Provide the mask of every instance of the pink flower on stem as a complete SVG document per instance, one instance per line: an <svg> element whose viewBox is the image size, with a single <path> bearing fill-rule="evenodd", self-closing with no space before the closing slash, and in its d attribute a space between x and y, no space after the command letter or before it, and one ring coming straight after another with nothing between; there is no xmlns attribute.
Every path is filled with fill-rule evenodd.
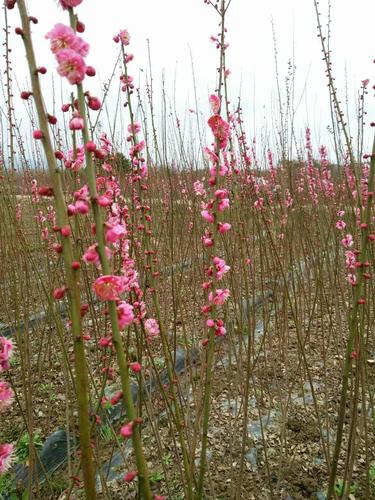
<svg viewBox="0 0 375 500"><path fill-rule="evenodd" d="M217 280L221 280L225 273L226 273L230 270L230 266L226 265L225 261L217 256L213 257L213 261L216 271L216 276Z"/></svg>
<svg viewBox="0 0 375 500"><path fill-rule="evenodd" d="M138 474L138 472L136 471L128 471L124 476L124 480L127 482L132 482Z"/></svg>
<svg viewBox="0 0 375 500"><path fill-rule="evenodd" d="M218 230L220 234L224 234L230 230L231 228L231 224L227 223L223 223L219 222L218 225Z"/></svg>
<svg viewBox="0 0 375 500"><path fill-rule="evenodd" d="M97 251L97 246L95 245L91 245L85 252L82 257L85 263L91 263L97 266L100 264L100 257L98 252Z"/></svg>
<svg viewBox="0 0 375 500"><path fill-rule="evenodd" d="M345 259L346 267L349 269L355 269L356 265L356 257L355 253L349 250L348 249L345 253Z"/></svg>
<svg viewBox="0 0 375 500"><path fill-rule="evenodd" d="M130 35L128 31L126 30L121 30L119 33L118 38L119 36L119 41L125 46L129 45L130 41Z"/></svg>
<svg viewBox="0 0 375 500"><path fill-rule="evenodd" d="M140 363L136 362L130 363L130 368L133 372L134 373L138 373L140 372L142 368Z"/></svg>
<svg viewBox="0 0 375 500"><path fill-rule="evenodd" d="M56 55L57 62L59 63L57 70L60 76L68 78L69 83L73 85L81 83L85 77L86 65L83 58L80 54L75 51L71 49L61 49Z"/></svg>
<svg viewBox="0 0 375 500"><path fill-rule="evenodd" d="M214 222L214 215L212 214L207 210L202 210L201 213L202 216L207 222L212 223Z"/></svg>
<svg viewBox="0 0 375 500"><path fill-rule="evenodd" d="M72 130L82 130L84 127L84 121L82 117L79 112L80 111L74 111L73 115L69 122L69 129Z"/></svg>
<svg viewBox="0 0 375 500"><path fill-rule="evenodd" d="M12 460L13 445L11 444L3 444L1 445L0 446L0 473L5 473L9 468L11 464Z"/></svg>
<svg viewBox="0 0 375 500"><path fill-rule="evenodd" d="M93 287L94 291L99 299L105 301L114 301L120 299L120 294L124 292L125 288L123 280L120 276L112 275L104 275L95 280Z"/></svg>
<svg viewBox="0 0 375 500"><path fill-rule="evenodd" d="M349 248L353 245L354 241L352 236L351 234L347 234L341 241L341 243L345 248Z"/></svg>
<svg viewBox="0 0 375 500"><path fill-rule="evenodd" d="M346 223L342 220L340 220L336 222L335 227L340 230L341 230L345 229L346 225Z"/></svg>
<svg viewBox="0 0 375 500"><path fill-rule="evenodd" d="M60 0L60 4L64 9L73 8L81 4L83 0Z"/></svg>
<svg viewBox="0 0 375 500"><path fill-rule="evenodd" d="M6 381L0 380L0 413L9 406L12 402L14 394L13 391L9 385Z"/></svg>
<svg viewBox="0 0 375 500"><path fill-rule="evenodd" d="M216 305L223 305L227 299L230 295L229 289L216 289L215 292L216 293L210 292L208 297L209 301L214 303Z"/></svg>
<svg viewBox="0 0 375 500"><path fill-rule="evenodd" d="M129 438L132 436L133 432L133 422L131 422L121 427L120 432L121 436L124 438Z"/></svg>
<svg viewBox="0 0 375 500"><path fill-rule="evenodd" d="M107 243L115 243L120 239L127 235L127 231L123 224L116 224L107 229L105 237Z"/></svg>
<svg viewBox="0 0 375 500"><path fill-rule="evenodd" d="M78 53L83 57L87 56L89 49L89 45L81 38L77 36L72 28L63 24L59 23L54 26L54 28L44 37L50 40L50 48L53 54L57 54L60 50L65 49L71 49Z"/></svg>
<svg viewBox="0 0 375 500"><path fill-rule="evenodd" d="M208 120L208 124L210 127L214 136L217 140L221 149L225 149L230 133L230 129L229 125L226 121L222 119L220 115L215 114Z"/></svg>
<svg viewBox="0 0 375 500"><path fill-rule="evenodd" d="M353 286L355 286L357 284L357 280L356 275L352 274L348 274L347 279L348 282Z"/></svg>
<svg viewBox="0 0 375 500"><path fill-rule="evenodd" d="M158 323L156 319L150 318L144 322L145 329L149 336L152 337L158 336L160 333L160 331Z"/></svg>
<svg viewBox="0 0 375 500"><path fill-rule="evenodd" d="M206 196L206 191L202 182L198 180L199 181L195 181L193 185L195 193L198 196L202 196L202 197Z"/></svg>
<svg viewBox="0 0 375 500"><path fill-rule="evenodd" d="M124 301L120 301L118 304L117 309L117 314L118 318L119 326L121 330L128 326L133 322L135 318L132 305Z"/></svg>
<svg viewBox="0 0 375 500"><path fill-rule="evenodd" d="M220 98L215 94L211 94L209 97L209 102L211 110L214 115L218 114L220 107L221 101L220 103Z"/></svg>
<svg viewBox="0 0 375 500"><path fill-rule="evenodd" d="M13 349L13 345L12 341L4 337L0 337L0 373L9 369L10 365L10 360L12 355Z"/></svg>

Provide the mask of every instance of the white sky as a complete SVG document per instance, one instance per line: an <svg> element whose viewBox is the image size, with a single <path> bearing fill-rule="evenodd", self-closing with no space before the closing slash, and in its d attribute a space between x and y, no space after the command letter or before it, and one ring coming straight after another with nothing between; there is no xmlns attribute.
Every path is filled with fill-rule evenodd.
<svg viewBox="0 0 375 500"><path fill-rule="evenodd" d="M326 140L325 129L330 123L327 92L316 24L313 0L232 0L227 19L227 40L230 44L227 54L227 66L231 69L230 88L232 102L236 102L241 81L243 106L249 135L264 128L271 129L276 100L275 71L271 19L274 23L277 40L280 78L282 86L287 72L288 59L293 57L296 68L296 101L301 98L297 122L302 132L307 123L311 127L315 141ZM86 25L86 32L82 35L92 46L86 62L95 66L103 82L108 78L112 70L118 47L111 39L123 27L129 30L131 37L130 51L134 53L133 72L137 81L145 76L147 69L147 49L146 38L150 40L157 107L160 101L160 77L164 69L169 97L173 100L174 79L176 75L176 100L178 112L182 120L186 108L195 106L191 72L190 49L193 57L200 111L207 116L209 112L206 97L214 90L218 52L208 38L218 33L218 15L201 0L86 0L75 10ZM355 112L355 96L362 80L369 77L374 85L374 32L375 4L373 0L332 0L332 32L333 70L344 101L345 75L346 70L349 98ZM44 36L56 22L68 23L68 14L58 8L55 0L28 0L29 12L39 19L39 24L33 27L34 40L39 64L47 66L50 72L44 78L48 95L52 73L57 83L54 60ZM11 41L13 66L21 87L25 89L26 67L21 39L14 36ZM93 79L85 79L85 87L100 96L100 88ZM9 24L14 28L18 23L18 11L9 11ZM369 119L374 119L374 99L370 97ZM321 0L322 14L326 13L328 0ZM137 68L142 68L146 72L140 73ZM16 107L20 105L16 97Z"/></svg>

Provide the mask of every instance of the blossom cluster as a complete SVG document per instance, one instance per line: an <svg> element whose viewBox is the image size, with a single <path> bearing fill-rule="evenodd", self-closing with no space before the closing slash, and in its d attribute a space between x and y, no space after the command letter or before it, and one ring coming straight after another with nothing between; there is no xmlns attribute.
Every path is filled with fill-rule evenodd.
<svg viewBox="0 0 375 500"><path fill-rule="evenodd" d="M80 37L79 37L71 27L58 22L54 27L45 37L50 40L50 49L55 56L58 63L58 67L57 70L60 76L67 78L70 84L80 84L86 76L87 67L84 59L87 55L89 50L89 45Z"/></svg>
<svg viewBox="0 0 375 500"><path fill-rule="evenodd" d="M10 367L10 362L13 352L13 346L12 341L4 337L0 337L0 373L7 371ZM8 443L0 444L0 474L6 472L11 464L12 459L13 445ZM12 402L14 394L8 383L4 380L0 379L0 413L2 413Z"/></svg>
<svg viewBox="0 0 375 500"><path fill-rule="evenodd" d="M207 327L214 330L215 336L223 336L226 332L222 319L212 319L211 314L217 306L223 306L230 295L228 288L216 288L216 283L221 280L230 268L226 263L224 259L215 254L215 235L227 233L231 228L230 224L219 219L230 205L228 190L222 187L216 186L218 177L223 177L230 172L230 166L227 158L226 149L230 134L230 126L219 114L221 104L218 95L212 94L209 98L210 107L213 114L208 122L216 141L216 150L205 149L206 157L211 163L208 183L213 191L213 197L207 200L207 192L204 188L203 183L199 180L194 183L194 189L196 196L202 197L202 205L201 216L210 225L205 230L202 240L204 247L210 250L211 264L206 267L206 281L201 285L207 293L207 302L201 309L203 314L207 316L206 323ZM224 160L220 163L219 151Z"/></svg>

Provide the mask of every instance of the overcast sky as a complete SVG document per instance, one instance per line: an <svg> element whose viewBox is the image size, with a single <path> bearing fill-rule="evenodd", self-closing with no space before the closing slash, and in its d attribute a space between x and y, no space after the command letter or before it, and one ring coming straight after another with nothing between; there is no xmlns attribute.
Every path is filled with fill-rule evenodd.
<svg viewBox="0 0 375 500"><path fill-rule="evenodd" d="M231 69L230 90L232 101L236 102L240 87L249 134L266 126L271 129L276 101L275 68L271 20L273 20L277 42L279 71L282 87L287 71L288 60L293 58L296 69L296 101L299 105L297 122L301 128L309 124L318 143L326 138L324 131L329 122L328 97L317 31L313 0L232 0L227 17L227 40L230 45L227 54L227 66ZM178 113L183 115L186 109L194 105L190 51L193 59L200 111L208 115L207 95L214 91L218 52L208 38L218 33L218 14L201 0L84 0L76 10L87 29L83 36L91 45L87 63L94 65L102 82L110 76L116 57L118 48L111 39L121 29L127 28L132 36L129 51L134 52L133 72L138 83L140 78L144 79L147 69L147 38L150 42L156 96L160 95L160 77L164 70L169 97L173 100L174 82L176 83L176 100ZM373 0L332 0L332 34L333 68L343 101L346 74L349 98L354 107L355 97L362 80L369 77L374 84L374 28L375 8ZM43 36L58 22L68 23L68 14L60 9L55 0L28 0L29 12L39 19L39 24L33 27L34 42L37 51L38 63L48 67L49 75L44 78L48 95L52 74L56 75L54 59ZM24 89L27 75L22 43L18 37L12 37L12 61L19 83ZM9 12L9 24L13 27L19 23L17 8ZM84 86L99 94L101 88L91 79L87 79ZM327 0L321 0L322 20L326 24ZM371 96L369 105L374 119L374 100Z"/></svg>

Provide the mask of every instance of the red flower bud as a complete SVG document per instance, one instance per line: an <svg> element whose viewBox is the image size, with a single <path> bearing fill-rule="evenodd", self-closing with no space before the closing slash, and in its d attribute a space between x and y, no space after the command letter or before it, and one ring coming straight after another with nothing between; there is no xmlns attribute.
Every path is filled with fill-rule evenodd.
<svg viewBox="0 0 375 500"><path fill-rule="evenodd" d="M87 66L86 71L86 75L89 77L94 77L96 75L96 71L95 68L91 66Z"/></svg>
<svg viewBox="0 0 375 500"><path fill-rule="evenodd" d="M35 140L39 140L42 139L43 135L42 131L40 130L34 130L33 133L33 137Z"/></svg>
<svg viewBox="0 0 375 500"><path fill-rule="evenodd" d="M42 186L38 189L38 193L40 196L51 197L55 194L54 193L53 188L49 186Z"/></svg>
<svg viewBox="0 0 375 500"><path fill-rule="evenodd" d="M86 150L89 152L95 152L96 150L96 146L94 142L91 141L86 143Z"/></svg>
<svg viewBox="0 0 375 500"><path fill-rule="evenodd" d="M76 24L76 31L80 33L83 33L85 30L85 24L82 22L78 20Z"/></svg>
<svg viewBox="0 0 375 500"><path fill-rule="evenodd" d="M21 98L25 100L28 100L29 98L32 94L32 92L24 91L22 91L20 95Z"/></svg>

